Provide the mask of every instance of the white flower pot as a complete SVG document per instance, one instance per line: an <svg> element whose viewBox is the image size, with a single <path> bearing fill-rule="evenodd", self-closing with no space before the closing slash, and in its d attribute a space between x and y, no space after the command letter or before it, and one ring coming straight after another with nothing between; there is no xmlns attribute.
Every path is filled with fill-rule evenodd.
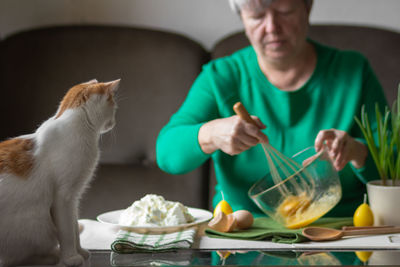
<svg viewBox="0 0 400 267"><path fill-rule="evenodd" d="M395 265L399 264L400 260L400 252L398 251L374 251L368 261L368 265Z"/></svg>
<svg viewBox="0 0 400 267"><path fill-rule="evenodd" d="M374 225L395 225L400 226L400 181L397 181L393 187L392 185L392 181L387 181L387 185L383 187L381 180L375 180L367 183L367 188L369 203L372 211L374 215Z"/></svg>

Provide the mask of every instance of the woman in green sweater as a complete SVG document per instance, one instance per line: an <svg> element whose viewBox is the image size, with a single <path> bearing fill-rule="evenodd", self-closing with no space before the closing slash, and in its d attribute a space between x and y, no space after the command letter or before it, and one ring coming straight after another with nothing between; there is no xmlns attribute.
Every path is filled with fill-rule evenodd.
<svg viewBox="0 0 400 267"><path fill-rule="evenodd" d="M230 0L232 6L240 15L251 46L242 49L229 56L207 63L194 83L185 101L162 130L157 140L157 161L160 168L169 173L176 174L188 172L198 167L211 157L214 163L217 181L216 192L213 202L214 206L221 200L222 193L234 210L247 209L257 215L263 214L247 195L248 189L259 179L268 173L266 160L262 147L256 144L268 142L283 154L290 156L307 147L314 146L319 151L326 142L335 167L340 175L343 191L343 197L339 204L330 212L329 216L350 216L361 202L367 180L375 178L376 171L362 139L362 135L354 120L354 116L359 116L363 103L371 119L376 101L383 108L386 103L382 88L366 59L357 52L342 51L322 45L307 38L312 0ZM258 127L244 121L234 114L232 107L238 101L242 102L257 123Z"/></svg>

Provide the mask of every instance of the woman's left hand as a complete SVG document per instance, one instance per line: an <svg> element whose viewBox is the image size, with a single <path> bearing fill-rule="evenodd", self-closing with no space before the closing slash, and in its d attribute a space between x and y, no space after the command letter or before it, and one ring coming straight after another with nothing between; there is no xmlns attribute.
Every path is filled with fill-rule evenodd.
<svg viewBox="0 0 400 267"><path fill-rule="evenodd" d="M333 161L334 166L338 171L344 168L348 162L351 162L355 168L360 168L364 166L366 158L368 154L368 149L364 144L350 136L347 132L335 129L331 129L327 130L321 130L318 134L315 140L315 147L316 151L320 151L325 143L327 146L329 154Z"/></svg>

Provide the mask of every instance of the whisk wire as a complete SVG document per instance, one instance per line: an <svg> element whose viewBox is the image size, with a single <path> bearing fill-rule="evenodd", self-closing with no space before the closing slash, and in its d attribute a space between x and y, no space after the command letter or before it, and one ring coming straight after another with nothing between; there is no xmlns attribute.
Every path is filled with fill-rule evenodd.
<svg viewBox="0 0 400 267"><path fill-rule="evenodd" d="M270 152L269 145L267 144L262 144L268 163L269 169L270 167L270 173L274 184L278 184L281 180L280 181L280 176L272 158L274 155ZM288 195L289 193L289 191L286 186L282 186L284 187L279 187L280 192L284 195Z"/></svg>
<svg viewBox="0 0 400 267"><path fill-rule="evenodd" d="M284 181L289 180L289 182L295 189L297 194L304 192L308 194L313 192L314 186L313 179L309 172L307 172L303 166L291 158L287 157L274 148L268 143L266 144L261 144L264 150L267 159L270 172L273 181L275 185L282 184L283 186L278 188L282 194L287 196L291 194L290 191ZM244 120L256 126L257 126L256 122L253 120L245 108L242 103L238 102L233 106L234 112L238 115ZM282 173L284 177L281 177L280 173ZM295 178L298 177L298 180Z"/></svg>
<svg viewBox="0 0 400 267"><path fill-rule="evenodd" d="M305 170L303 166L291 158L287 157L269 144L262 144L264 151L266 155L270 171L271 176L275 184L280 184L283 180L288 180L289 182L295 190L297 194L304 192L309 193L313 192L313 179L310 173ZM286 195L290 195L290 191L285 184L283 184L281 192ZM277 168L278 167L284 177L281 176Z"/></svg>

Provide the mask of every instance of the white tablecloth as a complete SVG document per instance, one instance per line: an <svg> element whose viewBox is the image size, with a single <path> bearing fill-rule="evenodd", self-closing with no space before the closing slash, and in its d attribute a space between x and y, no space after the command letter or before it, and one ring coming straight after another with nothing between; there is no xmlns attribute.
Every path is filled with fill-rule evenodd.
<svg viewBox="0 0 400 267"><path fill-rule="evenodd" d="M233 250L248 249L260 250L269 249L289 249L312 250L318 249L339 250L344 249L348 250L379 249L400 249L400 234L389 234L387 235L383 235L356 237L350 237L335 241L317 242L308 242L292 244L281 244L268 241L258 241L236 240L233 243L231 239L210 238L206 236L202 236L197 239L191 248L200 249L229 249ZM78 221L83 227L80 237L81 244L83 248L95 250L110 250L110 246L113 241L118 230L117 228L92 220L83 219Z"/></svg>

